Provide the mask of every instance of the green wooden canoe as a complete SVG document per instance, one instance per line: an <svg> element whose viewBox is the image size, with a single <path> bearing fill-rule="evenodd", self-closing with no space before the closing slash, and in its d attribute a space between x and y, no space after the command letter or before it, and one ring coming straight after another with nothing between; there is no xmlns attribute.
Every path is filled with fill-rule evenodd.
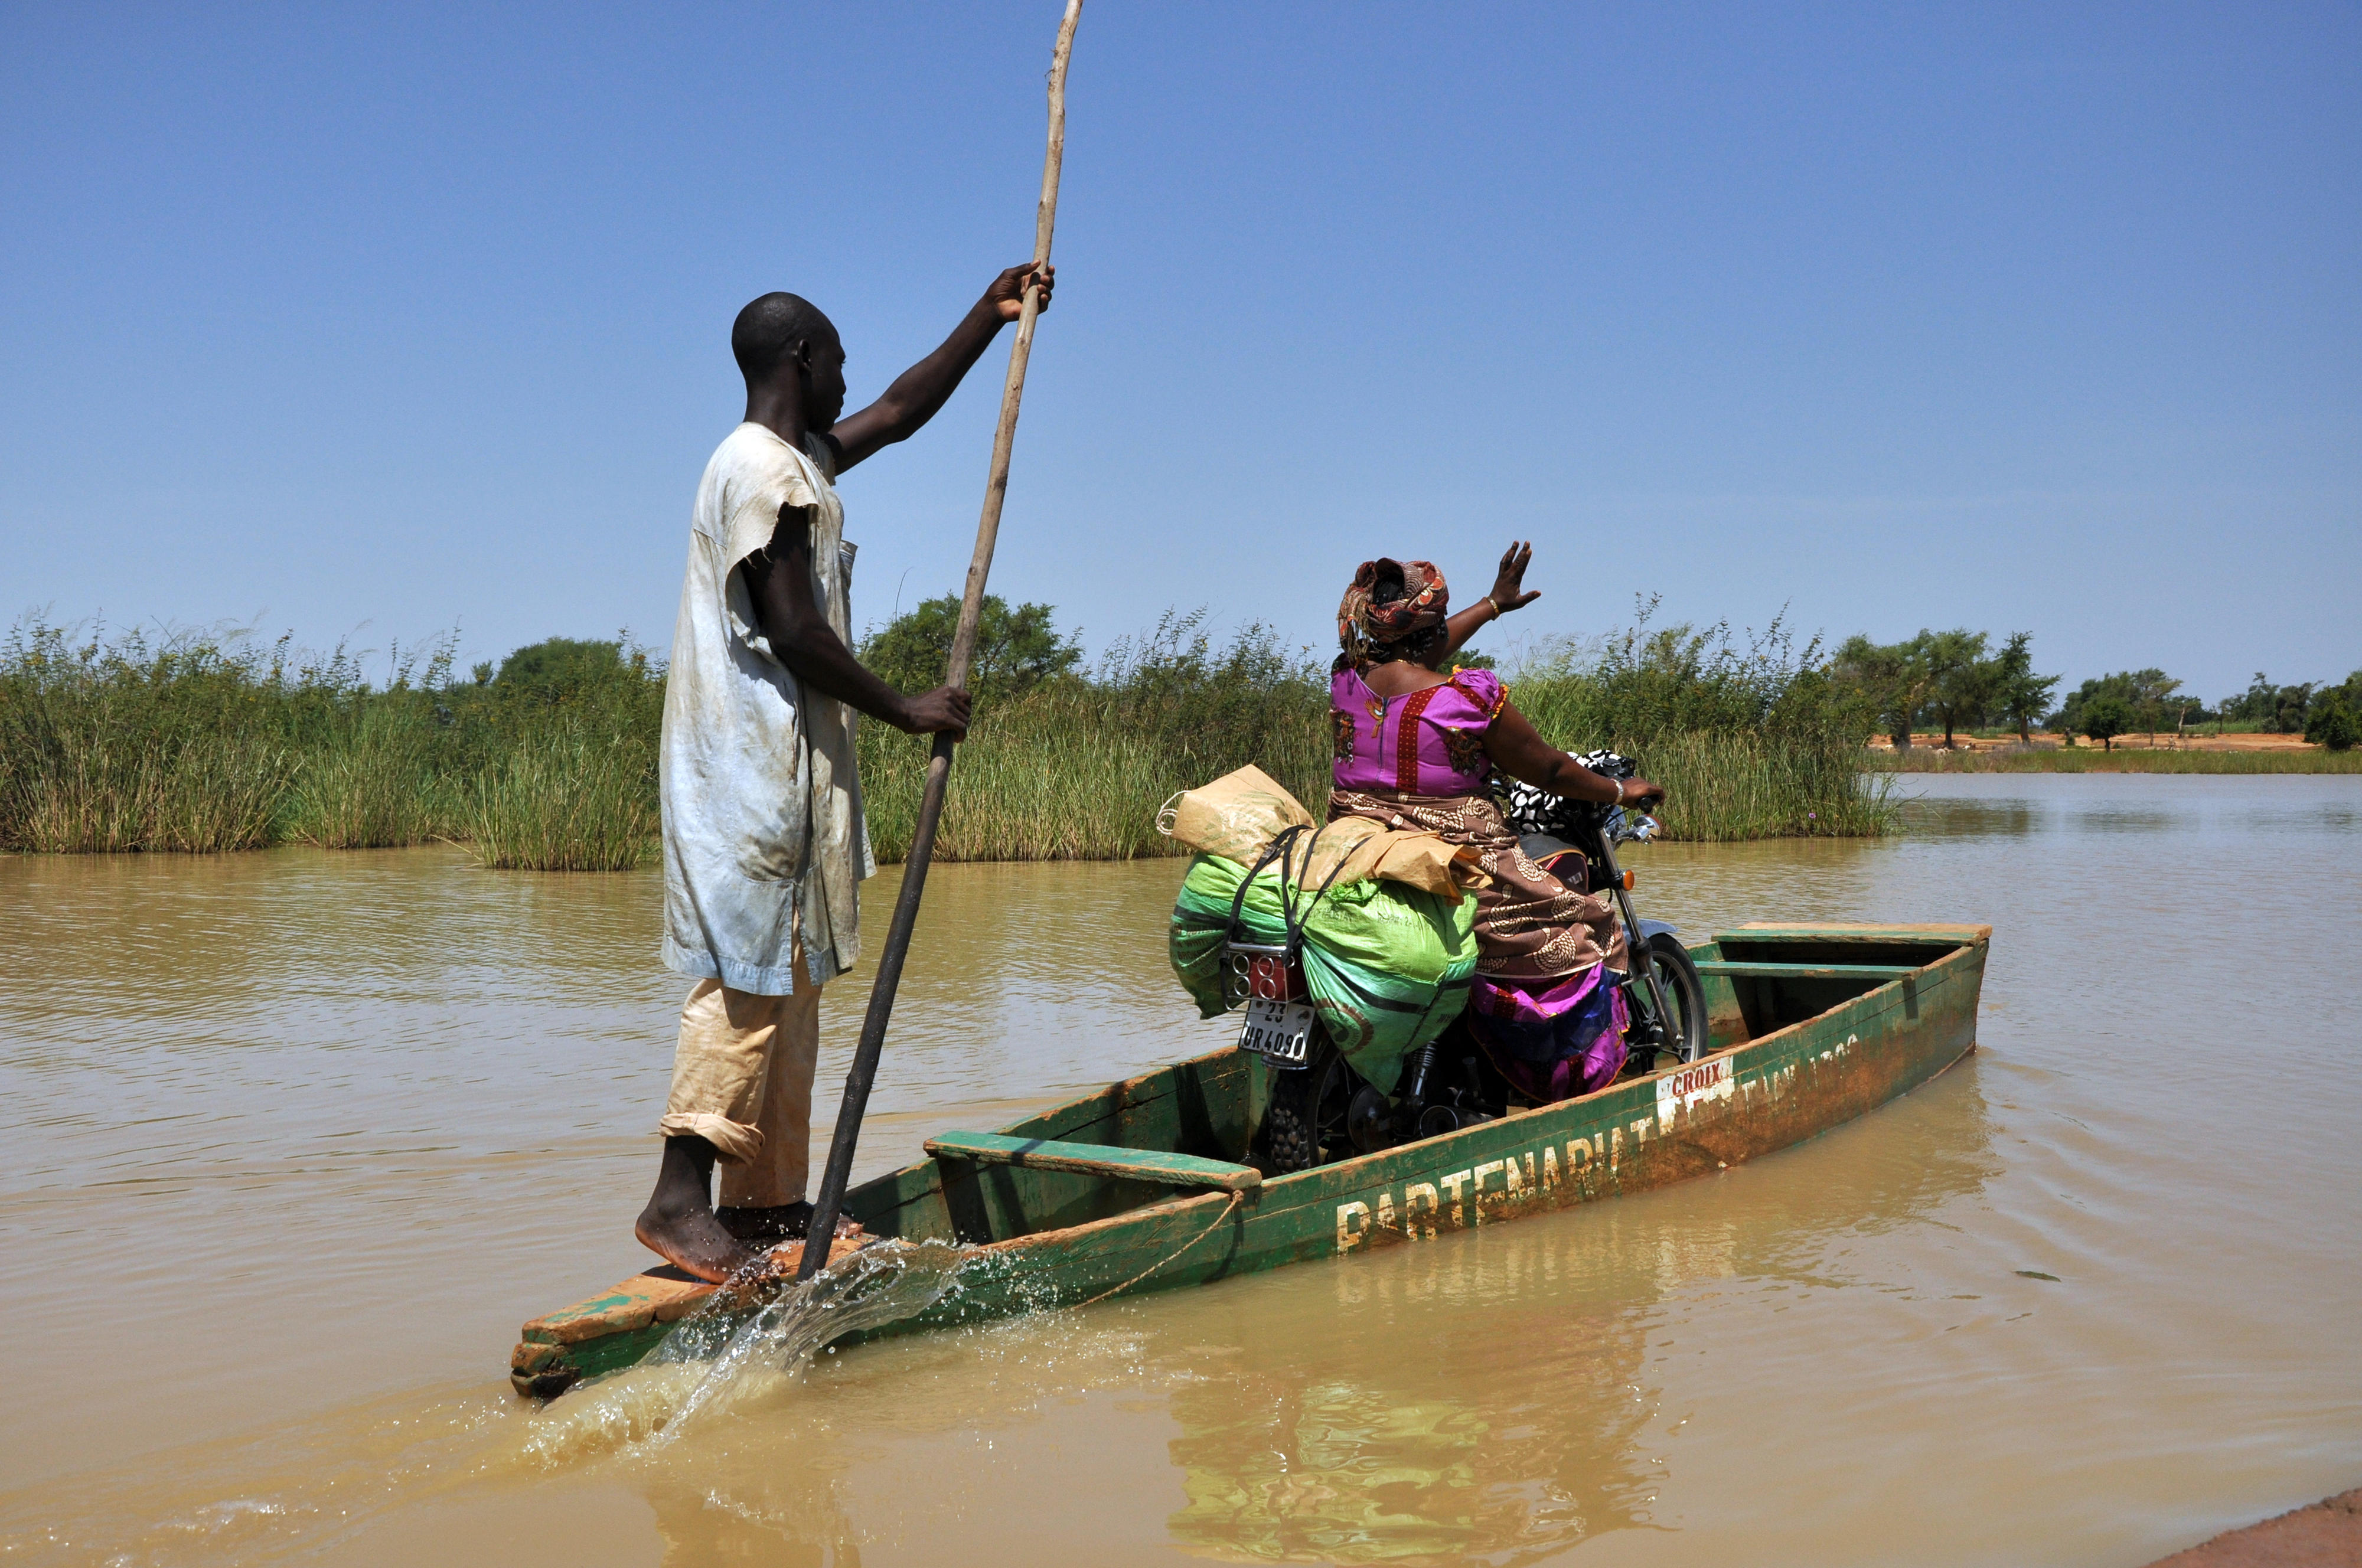
<svg viewBox="0 0 2362 1568"><path fill-rule="evenodd" d="M1228 1048L1108 1088L993 1133L948 1132L929 1142L929 1159L854 1187L844 1206L872 1237L959 1241L977 1247L952 1295L889 1332L1076 1304L1111 1291L1141 1294L1390 1245L1666 1184L1788 1146L1862 1114L1926 1081L1972 1049L1989 926L1800 926L1760 923L1739 927L1692 949L1705 981L1714 1052L1700 1062L1620 1082L1578 1099L1518 1111L1458 1132L1268 1180L1243 1163L1264 1103L1268 1073L1259 1059ZM518 1390L541 1398L639 1360L713 1289L665 1265L525 1325L511 1367Z"/></svg>

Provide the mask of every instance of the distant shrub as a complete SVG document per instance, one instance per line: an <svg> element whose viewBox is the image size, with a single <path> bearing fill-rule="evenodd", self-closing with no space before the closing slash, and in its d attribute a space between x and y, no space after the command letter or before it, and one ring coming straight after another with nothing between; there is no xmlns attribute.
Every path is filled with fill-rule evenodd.
<svg viewBox="0 0 2362 1568"><path fill-rule="evenodd" d="M2305 740L2336 752L2347 751L2362 739L2362 723L2352 708L2342 702L2318 704L2307 723L2304 734Z"/></svg>
<svg viewBox="0 0 2362 1568"><path fill-rule="evenodd" d="M645 672L646 656L635 652L627 657L623 641L580 640L559 637L548 639L517 649L502 661L491 683L503 694L556 704L576 700L620 681L627 681ZM636 671L631 660L640 661Z"/></svg>
<svg viewBox="0 0 2362 1568"><path fill-rule="evenodd" d="M2115 693L2103 691L2083 702L2081 707L2078 727L2092 739L2102 742L2104 749L2112 750L2113 738L2128 731L2135 722L2131 704Z"/></svg>

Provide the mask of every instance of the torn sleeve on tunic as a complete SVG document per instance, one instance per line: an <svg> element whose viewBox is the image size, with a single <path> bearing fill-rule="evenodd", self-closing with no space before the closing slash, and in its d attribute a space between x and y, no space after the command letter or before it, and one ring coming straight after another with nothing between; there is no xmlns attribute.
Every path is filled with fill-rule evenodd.
<svg viewBox="0 0 2362 1568"><path fill-rule="evenodd" d="M774 538L782 508L792 508L800 513L806 530L812 529L820 503L819 497L799 473L783 484L766 487L733 508L721 549L726 576L725 604L733 635L765 657L782 664L761 626L744 567L749 558L767 549Z"/></svg>

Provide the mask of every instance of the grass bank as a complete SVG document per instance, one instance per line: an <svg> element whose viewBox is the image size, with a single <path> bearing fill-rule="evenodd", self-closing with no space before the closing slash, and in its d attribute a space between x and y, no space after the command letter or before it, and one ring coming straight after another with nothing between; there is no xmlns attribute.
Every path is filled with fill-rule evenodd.
<svg viewBox="0 0 2362 1568"><path fill-rule="evenodd" d="M1978 773L2137 773L2158 774L2362 774L2362 750L2337 752L2322 747L2251 750L2103 749L2099 746L2008 748L1976 751L1954 751L1915 746L1904 753L1868 749L1863 767L1878 774Z"/></svg>
<svg viewBox="0 0 2362 1568"><path fill-rule="evenodd" d="M640 864L653 850L657 827L655 757L663 682L646 658L613 644L550 644L455 680L449 642L389 658L387 679L373 684L345 649L319 657L207 635L102 636L29 623L0 643L0 848L43 853L149 851L211 853L299 843L334 848L399 846L442 839L469 844L487 865L602 870Z"/></svg>
<svg viewBox="0 0 2362 1568"><path fill-rule="evenodd" d="M375 683L344 649L320 657L217 635L105 636L28 623L0 646L0 848L31 852L220 852L289 844L354 849L446 840L468 845L487 867L613 870L653 862L657 847L656 759L663 695L662 670L622 643L546 643L458 677L449 641L392 657ZM952 859L1126 858L1174 851L1153 828L1156 807L1172 793L1253 761L1319 811L1329 774L1326 662L1255 627L1220 642L1192 614L1117 645L1095 669L1057 673L987 703L956 768L940 851ZM1799 655L1776 639L1740 649L1721 629L1648 631L1590 646L1552 648L1511 674L1514 700L1559 745L1626 750L1672 792L1665 821L1675 836L1698 840L1883 833L1895 822L1883 782L1860 767L1868 723L1828 682L1810 647ZM910 841L927 753L924 741L865 723L858 744L873 836L881 859L900 859Z"/></svg>

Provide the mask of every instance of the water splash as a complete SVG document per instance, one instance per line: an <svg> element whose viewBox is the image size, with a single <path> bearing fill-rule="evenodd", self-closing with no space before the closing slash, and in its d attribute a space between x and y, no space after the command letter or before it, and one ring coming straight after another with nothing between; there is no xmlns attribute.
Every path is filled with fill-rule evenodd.
<svg viewBox="0 0 2362 1568"><path fill-rule="evenodd" d="M684 1320L650 1358L659 1366L707 1362L703 1375L662 1435L669 1441L693 1419L800 1376L824 1346L846 1335L914 1315L935 1303L953 1288L962 1263L975 1249L938 1242L889 1242L866 1247L851 1258L807 1281L788 1285L730 1331L717 1354L708 1350L718 1336L701 1312Z"/></svg>
<svg viewBox="0 0 2362 1568"><path fill-rule="evenodd" d="M824 1347L839 1339L922 1312L956 1288L961 1267L978 1249L944 1242L889 1241L875 1242L808 1281L760 1287L761 1300L750 1300L751 1292L722 1291L680 1322L641 1364L562 1398L536 1421L521 1446L520 1457L546 1467L567 1463L615 1449L641 1445L654 1451L675 1441L693 1421L778 1394L797 1381Z"/></svg>

